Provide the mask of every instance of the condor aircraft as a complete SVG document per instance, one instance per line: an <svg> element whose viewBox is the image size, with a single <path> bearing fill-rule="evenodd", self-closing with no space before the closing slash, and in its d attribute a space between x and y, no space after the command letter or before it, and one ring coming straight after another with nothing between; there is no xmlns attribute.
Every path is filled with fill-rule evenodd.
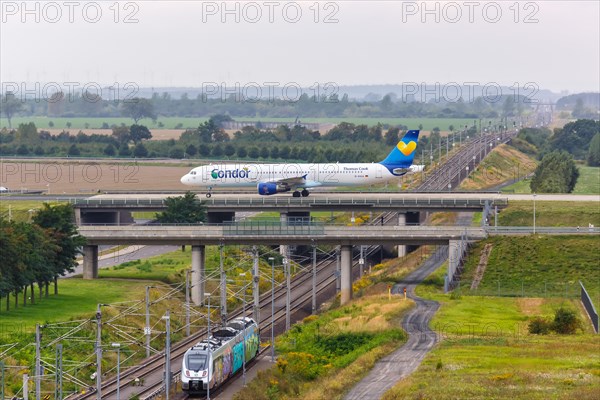
<svg viewBox="0 0 600 400"><path fill-rule="evenodd" d="M309 196L309 189L318 187L337 186L362 186L384 182L395 177L422 171L424 165L412 165L418 141L419 130L409 130L384 160L377 163L324 163L306 164L296 163L268 164L262 163L212 164L197 167L181 178L181 182L186 185L204 187L208 189L207 197L211 197L211 190L216 187L256 187L259 195L272 195L278 193L293 191L293 197Z"/></svg>

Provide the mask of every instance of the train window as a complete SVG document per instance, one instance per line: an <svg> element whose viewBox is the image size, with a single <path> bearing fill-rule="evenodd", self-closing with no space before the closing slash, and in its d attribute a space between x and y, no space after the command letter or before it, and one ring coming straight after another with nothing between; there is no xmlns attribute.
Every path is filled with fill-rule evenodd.
<svg viewBox="0 0 600 400"><path fill-rule="evenodd" d="M206 368L206 362L207 358L205 354L189 354L187 358L187 365L188 369L196 371L202 370Z"/></svg>

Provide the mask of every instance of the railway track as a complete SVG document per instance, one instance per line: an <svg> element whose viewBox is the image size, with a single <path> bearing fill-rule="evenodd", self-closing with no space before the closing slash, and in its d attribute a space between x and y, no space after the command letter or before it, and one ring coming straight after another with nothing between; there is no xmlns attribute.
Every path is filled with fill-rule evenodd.
<svg viewBox="0 0 600 400"><path fill-rule="evenodd" d="M135 394L143 399L142 395L150 395L163 386L164 352L150 357L137 366L127 369L120 374L120 390L122 396ZM291 294L290 315L306 305L312 298L312 271L306 271L296 274L291 280ZM316 295L318 296L335 285L337 278L334 273L336 266L335 260L330 253L326 258L319 261L316 266ZM206 335L206 329L202 329L179 342L172 345L171 356L171 365L177 365L181 363L181 359L186 350ZM271 291L260 296L259 305L261 318L259 325L263 334L271 325ZM102 387L102 398L116 398L117 386L116 378L112 378L105 381ZM285 303L286 288L283 284L275 288L275 304ZM68 400L75 400L92 399L97 397L96 391L92 389L88 393L69 396ZM285 304L276 308L275 317L275 325L285 317ZM368 246L364 254L365 258L374 253L378 250L379 246ZM242 309L237 309L228 315L228 319L233 319L242 315ZM149 385L142 388L132 386L136 378ZM384 218L384 223L388 223L393 220L395 213L385 213ZM353 255L353 270L358 264L358 255ZM251 314L252 308L248 308L246 314ZM381 217L373 219L379 224ZM177 372L173 371L174 377Z"/></svg>
<svg viewBox="0 0 600 400"><path fill-rule="evenodd" d="M437 192L456 189L467 175L466 167L468 166L473 172L478 164L482 161L492 148L500 144L506 143L519 132L515 131L501 134L492 134L477 137L466 143L464 149L454 154L425 179L422 184L417 187L416 191L420 193Z"/></svg>

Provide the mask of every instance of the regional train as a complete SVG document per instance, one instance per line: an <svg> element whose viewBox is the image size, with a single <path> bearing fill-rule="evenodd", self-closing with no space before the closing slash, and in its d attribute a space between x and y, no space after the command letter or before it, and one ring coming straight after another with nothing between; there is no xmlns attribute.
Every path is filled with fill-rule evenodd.
<svg viewBox="0 0 600 400"><path fill-rule="evenodd" d="M233 320L225 326L217 329L207 335L208 337L187 350L183 358L181 372L181 379L183 391L192 394L204 394L210 389L211 391L219 387L241 369L243 365L258 355L260 342L259 327L254 319L247 317L241 317Z"/></svg>

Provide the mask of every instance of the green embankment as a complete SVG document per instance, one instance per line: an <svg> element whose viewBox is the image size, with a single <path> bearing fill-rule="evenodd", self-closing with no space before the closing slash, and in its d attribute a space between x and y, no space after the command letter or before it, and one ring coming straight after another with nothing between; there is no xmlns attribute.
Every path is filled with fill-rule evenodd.
<svg viewBox="0 0 600 400"><path fill-rule="evenodd" d="M591 296L598 302L600 298L600 238L596 236L540 236L521 237L492 237L475 245L466 259L464 272L461 278L461 293L466 294L483 294L497 296L557 297L565 296L577 298L580 292L579 281L582 281ZM483 248L488 242L493 246L484 275L476 291L471 292L470 288Z"/></svg>
<svg viewBox="0 0 600 400"><path fill-rule="evenodd" d="M527 175L534 171L538 162L529 156L508 145L499 145L489 155L485 157L480 165L473 171L469 171L469 176L461 182L460 189L465 190L481 190L496 187L504 183ZM467 175L467 170L462 171L463 178Z"/></svg>
<svg viewBox="0 0 600 400"><path fill-rule="evenodd" d="M579 226L582 228L588 227L590 223L596 226L600 226L600 202L567 202L535 201L536 226L543 226L554 227L563 226L574 227ZM498 225L503 226L533 226L533 201L510 201L507 208L499 211L498 221ZM490 224L493 225L493 218Z"/></svg>

